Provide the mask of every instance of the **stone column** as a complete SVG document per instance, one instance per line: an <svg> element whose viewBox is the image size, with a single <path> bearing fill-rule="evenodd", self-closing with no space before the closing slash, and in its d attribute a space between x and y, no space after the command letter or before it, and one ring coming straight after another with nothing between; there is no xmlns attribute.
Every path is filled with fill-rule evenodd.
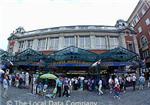
<svg viewBox="0 0 150 105"><path fill-rule="evenodd" d="M95 49L96 42L95 44L96 41L96 39L95 35L90 35L91 45L91 49Z"/></svg>
<svg viewBox="0 0 150 105"><path fill-rule="evenodd" d="M125 37L125 34L121 33L119 39L120 39L119 42L120 46L125 47L123 48L127 48Z"/></svg>
<svg viewBox="0 0 150 105"><path fill-rule="evenodd" d="M64 37L62 36L59 37L59 43L57 51L58 50L65 48L64 47Z"/></svg>
<svg viewBox="0 0 150 105"><path fill-rule="evenodd" d="M25 43L23 50L26 50L28 45L28 41L26 39L24 43Z"/></svg>
<svg viewBox="0 0 150 105"><path fill-rule="evenodd" d="M108 36L105 36L106 49L109 49L109 41Z"/></svg>
<svg viewBox="0 0 150 105"><path fill-rule="evenodd" d="M110 39L109 41L110 37L111 36L107 36L106 40L107 38L107 48L109 51L110 47Z"/></svg>
<svg viewBox="0 0 150 105"><path fill-rule="evenodd" d="M46 38L45 43L45 49L43 50L47 50L48 40L48 38Z"/></svg>
<svg viewBox="0 0 150 105"><path fill-rule="evenodd" d="M33 46L31 47L35 50L38 50L38 39L34 39L33 42Z"/></svg>
<svg viewBox="0 0 150 105"><path fill-rule="evenodd" d="M13 49L13 53L20 51L19 50L19 43L16 39Z"/></svg>
<svg viewBox="0 0 150 105"><path fill-rule="evenodd" d="M47 38L47 50L50 50L50 38Z"/></svg>
<svg viewBox="0 0 150 105"><path fill-rule="evenodd" d="M81 48L80 47L80 39L78 34L77 36L77 47Z"/></svg>

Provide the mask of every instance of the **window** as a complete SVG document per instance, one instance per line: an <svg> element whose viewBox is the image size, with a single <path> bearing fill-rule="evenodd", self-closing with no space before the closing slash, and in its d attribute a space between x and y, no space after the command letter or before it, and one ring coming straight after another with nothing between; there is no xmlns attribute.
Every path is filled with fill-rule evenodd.
<svg viewBox="0 0 150 105"><path fill-rule="evenodd" d="M150 25L150 19L148 17L145 21L146 25Z"/></svg>
<svg viewBox="0 0 150 105"><path fill-rule="evenodd" d="M134 19L136 24L137 23L138 23L139 20L137 15Z"/></svg>
<svg viewBox="0 0 150 105"><path fill-rule="evenodd" d="M64 43L65 41L64 46L64 47L75 46L75 37L65 37Z"/></svg>
<svg viewBox="0 0 150 105"><path fill-rule="evenodd" d="M130 43L128 44L128 48L130 51L134 51L134 47L132 43Z"/></svg>
<svg viewBox="0 0 150 105"><path fill-rule="evenodd" d="M106 49L106 42L105 37L96 37L96 49Z"/></svg>
<svg viewBox="0 0 150 105"><path fill-rule="evenodd" d="M45 50L46 39L39 39L38 44L38 50Z"/></svg>
<svg viewBox="0 0 150 105"><path fill-rule="evenodd" d="M110 37L109 40L110 49L111 49L115 48L119 46L119 41L117 37Z"/></svg>
<svg viewBox="0 0 150 105"><path fill-rule="evenodd" d="M89 49L91 45L90 38L89 36L81 36L79 39L79 46L82 48Z"/></svg>
<svg viewBox="0 0 150 105"><path fill-rule="evenodd" d="M143 36L141 39L141 47L146 47L148 45L148 41L146 37L147 36Z"/></svg>
<svg viewBox="0 0 150 105"><path fill-rule="evenodd" d="M54 38L50 38L49 41L50 46L49 49L56 50L58 50L59 45L58 47L59 43L59 38L57 37L52 37Z"/></svg>
<svg viewBox="0 0 150 105"><path fill-rule="evenodd" d="M146 11L144 10L146 9L142 8L142 15L144 15Z"/></svg>
<svg viewBox="0 0 150 105"><path fill-rule="evenodd" d="M8 52L11 53L13 53L13 48L9 48Z"/></svg>
<svg viewBox="0 0 150 105"><path fill-rule="evenodd" d="M143 32L142 31L142 27L139 27L138 30L139 33Z"/></svg>
<svg viewBox="0 0 150 105"><path fill-rule="evenodd" d="M29 40L28 43L27 48L32 48L33 42L33 40Z"/></svg>
<svg viewBox="0 0 150 105"><path fill-rule="evenodd" d="M24 41L20 41L19 44L19 50L22 51L24 50L25 46L25 42Z"/></svg>
<svg viewBox="0 0 150 105"><path fill-rule="evenodd" d="M149 50L145 50L143 53L143 58L149 57Z"/></svg>
<svg viewBox="0 0 150 105"><path fill-rule="evenodd" d="M132 27L134 27L133 21L131 24Z"/></svg>

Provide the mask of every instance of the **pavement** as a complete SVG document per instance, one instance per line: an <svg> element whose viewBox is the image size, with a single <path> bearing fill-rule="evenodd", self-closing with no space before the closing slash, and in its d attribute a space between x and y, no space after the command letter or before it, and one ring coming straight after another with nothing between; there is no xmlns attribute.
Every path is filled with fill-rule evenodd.
<svg viewBox="0 0 150 105"><path fill-rule="evenodd" d="M121 93L120 97L122 98L118 99L114 99L113 94L110 94L107 89L104 91L104 95L100 96L95 92L83 91L74 91L71 93L71 97L64 97L58 98L60 97L52 98L48 98L41 96L39 96L31 94L31 90L27 89L19 89L14 87L10 87L9 90L9 97L7 98L0 97L0 105L150 105L150 89L146 88L143 90L139 90L133 91L132 89L128 89L125 93ZM1 94L2 94L2 89L0 90Z"/></svg>

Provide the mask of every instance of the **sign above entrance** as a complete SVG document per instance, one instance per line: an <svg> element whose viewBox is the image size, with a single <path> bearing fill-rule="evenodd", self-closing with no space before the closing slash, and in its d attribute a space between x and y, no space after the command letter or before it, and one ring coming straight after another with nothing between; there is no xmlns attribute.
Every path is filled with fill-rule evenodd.
<svg viewBox="0 0 150 105"><path fill-rule="evenodd" d="M102 62L101 65L104 66L123 66L132 65L132 63L130 62Z"/></svg>
<svg viewBox="0 0 150 105"><path fill-rule="evenodd" d="M81 61L75 60L69 60L67 61L63 61L55 62L51 65L54 66L55 66L59 67L57 66L62 67L70 67L68 66L72 67L74 66L75 67L90 67L92 63L90 62Z"/></svg>

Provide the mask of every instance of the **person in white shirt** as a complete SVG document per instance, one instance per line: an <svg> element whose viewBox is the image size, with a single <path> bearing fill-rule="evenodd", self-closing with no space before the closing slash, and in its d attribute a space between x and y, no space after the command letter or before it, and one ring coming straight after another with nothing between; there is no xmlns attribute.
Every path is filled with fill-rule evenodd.
<svg viewBox="0 0 150 105"><path fill-rule="evenodd" d="M133 85L132 83L133 87L133 90L135 90L136 84L136 79L137 79L134 73L132 77L132 81Z"/></svg>
<svg viewBox="0 0 150 105"><path fill-rule="evenodd" d="M113 87L113 82L114 82L111 76L108 81L110 90L110 93L112 93Z"/></svg>
<svg viewBox="0 0 150 105"><path fill-rule="evenodd" d="M3 92L3 96L4 98L8 98L8 90L9 84L7 75L5 75L4 78L3 83L3 87L4 91Z"/></svg>
<svg viewBox="0 0 150 105"><path fill-rule="evenodd" d="M115 84L119 85L119 80L116 76L115 80Z"/></svg>
<svg viewBox="0 0 150 105"><path fill-rule="evenodd" d="M100 78L98 85L99 85L98 92L99 90L99 95L103 95L102 86L102 80Z"/></svg>

